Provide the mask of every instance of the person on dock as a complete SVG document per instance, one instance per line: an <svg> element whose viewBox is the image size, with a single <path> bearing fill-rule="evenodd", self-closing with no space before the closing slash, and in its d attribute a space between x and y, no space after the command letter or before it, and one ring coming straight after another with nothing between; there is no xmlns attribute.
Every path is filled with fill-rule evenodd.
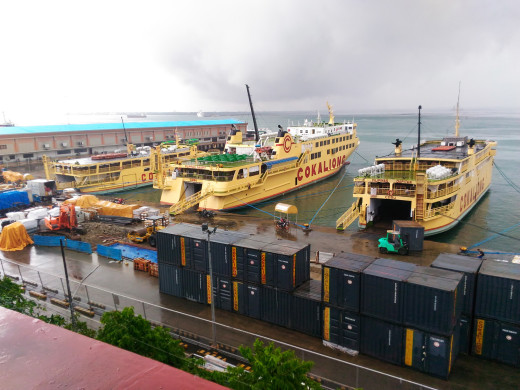
<svg viewBox="0 0 520 390"><path fill-rule="evenodd" d="M481 249L477 249L477 250L479 254L478 258L481 259L483 259L485 254Z"/></svg>

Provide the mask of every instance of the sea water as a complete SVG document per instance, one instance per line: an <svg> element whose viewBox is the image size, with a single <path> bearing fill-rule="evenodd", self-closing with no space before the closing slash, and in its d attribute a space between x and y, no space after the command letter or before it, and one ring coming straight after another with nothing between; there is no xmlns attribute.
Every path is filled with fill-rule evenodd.
<svg viewBox="0 0 520 390"><path fill-rule="evenodd" d="M498 141L491 187L488 192L473 209L453 228L447 232L427 238L432 240L470 247L476 244L489 250L520 253L520 113L489 111L463 111L460 117L460 135L476 139L488 139ZM398 137L403 143L403 148L410 148L418 139L418 121L417 112L403 112L372 113L368 114L336 113L335 122L352 121L357 122L357 133L361 143L355 152L349 157L350 164L342 169L337 175L305 188L256 205L247 206L238 213L273 219L274 207L277 202L284 202L296 205L298 209L298 223L334 227L337 219L355 201L352 194L353 180L359 169L372 165L376 156L384 156L392 153L394 149L393 143ZM455 114L451 112L429 112L423 109L421 117L421 140L434 139L454 134ZM317 113L287 112L258 112L257 117L258 127L276 130L280 124L284 129L289 125L303 124L304 120L317 120ZM206 120L230 118L246 121L249 129L253 129L253 121L249 113L218 113L208 114L202 119L193 114L148 114L147 118L129 119L123 116L123 121L149 121ZM137 191L122 193L121 196L131 201L146 201L159 202L161 191L148 188ZM121 116L115 115L68 117L71 123L110 122L121 122ZM354 231L358 229L355 221L347 230ZM328 121L328 114L322 113L321 119Z"/></svg>

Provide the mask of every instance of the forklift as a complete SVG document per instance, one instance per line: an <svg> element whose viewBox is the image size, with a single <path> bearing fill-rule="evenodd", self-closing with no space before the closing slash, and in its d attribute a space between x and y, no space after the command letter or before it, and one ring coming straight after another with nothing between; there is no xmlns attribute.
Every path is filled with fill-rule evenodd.
<svg viewBox="0 0 520 390"><path fill-rule="evenodd" d="M401 236L400 231L388 230L386 237L380 238L378 247L380 253L384 254L389 253L396 253L400 255L407 255L409 252L409 247L405 236Z"/></svg>
<svg viewBox="0 0 520 390"><path fill-rule="evenodd" d="M128 239L136 243L142 243L147 240L151 247L156 247L157 241L156 232L168 226L169 218L162 215L158 216L151 216L147 217L144 221L145 227L143 228L130 231L127 235Z"/></svg>

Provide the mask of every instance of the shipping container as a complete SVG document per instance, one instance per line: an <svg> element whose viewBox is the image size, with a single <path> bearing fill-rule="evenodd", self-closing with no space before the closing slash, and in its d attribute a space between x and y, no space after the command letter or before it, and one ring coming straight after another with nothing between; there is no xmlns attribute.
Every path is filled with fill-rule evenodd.
<svg viewBox="0 0 520 390"><path fill-rule="evenodd" d="M235 276L233 270L237 268L237 255L236 248L232 244L244 238L246 236L240 233L229 231L217 231L217 233L212 235L210 240L211 244L211 254L213 273L216 275L227 277L237 277L237 273L235 270ZM239 279L243 280L243 274L242 271ZM243 260L243 256L238 255L242 261ZM243 261L239 262L241 263L243 269Z"/></svg>
<svg viewBox="0 0 520 390"><path fill-rule="evenodd" d="M472 335L472 331L473 323L471 318L463 314L459 321L459 354L465 355L469 355L471 352Z"/></svg>
<svg viewBox="0 0 520 390"><path fill-rule="evenodd" d="M405 325L447 336L451 335L460 318L462 305L463 296L461 289L463 273L427 267L417 266L413 272L407 279L404 285L404 323Z"/></svg>
<svg viewBox="0 0 520 390"><path fill-rule="evenodd" d="M403 285L416 267L416 264L402 262L388 259L378 259L363 270L361 288L362 293L361 300L361 313L366 315L375 317L390 322L402 323L403 317Z"/></svg>
<svg viewBox="0 0 520 390"><path fill-rule="evenodd" d="M261 320L285 327L290 327L291 307L291 300L292 296L289 292L265 286L261 286Z"/></svg>
<svg viewBox="0 0 520 390"><path fill-rule="evenodd" d="M182 269L170 264L164 263L158 263L159 271L159 292L179 297L184 297L184 290L182 284Z"/></svg>
<svg viewBox="0 0 520 390"><path fill-rule="evenodd" d="M310 278L310 246L281 240L269 241L268 243L266 238L251 238L251 237L235 242L233 246L237 252L243 251L244 263L244 273L245 277L243 280L248 282L291 291Z"/></svg>
<svg viewBox="0 0 520 390"><path fill-rule="evenodd" d="M516 367L520 367L520 326L495 320L476 317L474 320L474 329L472 351L473 355L511 365Z"/></svg>
<svg viewBox="0 0 520 390"><path fill-rule="evenodd" d="M247 284L241 281L233 280L232 284L233 292L233 312L237 312L243 315L248 315L248 310L247 312L248 304L248 295Z"/></svg>
<svg viewBox="0 0 520 390"><path fill-rule="evenodd" d="M399 365L403 365L404 349L404 328L400 325L395 324L370 317L361 315L360 352L369 356L395 364Z"/></svg>
<svg viewBox="0 0 520 390"><path fill-rule="evenodd" d="M448 379L449 374L458 354L459 333L457 328L453 335L445 336L411 328L405 328L404 365L418 370L433 376L439 377L443 379Z"/></svg>
<svg viewBox="0 0 520 390"><path fill-rule="evenodd" d="M474 305L477 275L483 260L472 257L446 253L441 253L434 261L431 265L431 267L436 268L460 272L463 273L462 290L464 298L462 306L462 313L470 317L473 315L473 309Z"/></svg>
<svg viewBox="0 0 520 390"><path fill-rule="evenodd" d="M262 302L263 304L262 297L262 287L250 284L247 284L245 288L246 300L246 307L247 315L253 318L262 319Z"/></svg>
<svg viewBox="0 0 520 390"><path fill-rule="evenodd" d="M323 302L335 306L349 310L358 312L360 308L361 272L373 262L377 258L363 255L347 253L343 253L334 257L322 265L322 291L321 293Z"/></svg>
<svg viewBox="0 0 520 390"><path fill-rule="evenodd" d="M485 260L479 271L477 283L475 310L475 317L480 317L496 319L507 323L520 324L520 264L510 263L491 260Z"/></svg>
<svg viewBox="0 0 520 390"><path fill-rule="evenodd" d="M300 332L308 334L312 336L321 338L322 334L322 313L321 290L321 281L317 280L309 280L295 290L292 295L291 314L291 318L290 327Z"/></svg>
<svg viewBox="0 0 520 390"><path fill-rule="evenodd" d="M157 254L159 263L166 263L179 266L181 265L181 254L180 241L179 239L183 234L188 233L196 228L195 225L185 224L171 224L165 228L157 232Z"/></svg>
<svg viewBox="0 0 520 390"><path fill-rule="evenodd" d="M399 231L402 239L406 242L408 246L410 251L423 251L424 233L424 227L419 224L418 222L406 220L393 220L393 231Z"/></svg>
<svg viewBox="0 0 520 390"><path fill-rule="evenodd" d="M324 305L323 312L323 340L330 343L350 350L359 352L360 348L360 317L358 313L353 312L335 307L326 305Z"/></svg>
<svg viewBox="0 0 520 390"><path fill-rule="evenodd" d="M200 303L210 303L211 301L210 278L207 274L192 270L184 268L181 269L182 275L182 284L184 291L184 297L189 300L194 301Z"/></svg>

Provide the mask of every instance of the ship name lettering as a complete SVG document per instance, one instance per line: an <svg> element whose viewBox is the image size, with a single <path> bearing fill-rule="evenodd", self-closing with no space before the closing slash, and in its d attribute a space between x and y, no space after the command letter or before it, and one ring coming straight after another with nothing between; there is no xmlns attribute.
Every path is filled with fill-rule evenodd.
<svg viewBox="0 0 520 390"><path fill-rule="evenodd" d="M297 172L297 177L298 181L303 181L304 177L307 178L319 175L324 172L328 172L328 171L342 166L345 162L346 156L339 156L330 160L316 164L309 165L304 168L300 167Z"/></svg>

